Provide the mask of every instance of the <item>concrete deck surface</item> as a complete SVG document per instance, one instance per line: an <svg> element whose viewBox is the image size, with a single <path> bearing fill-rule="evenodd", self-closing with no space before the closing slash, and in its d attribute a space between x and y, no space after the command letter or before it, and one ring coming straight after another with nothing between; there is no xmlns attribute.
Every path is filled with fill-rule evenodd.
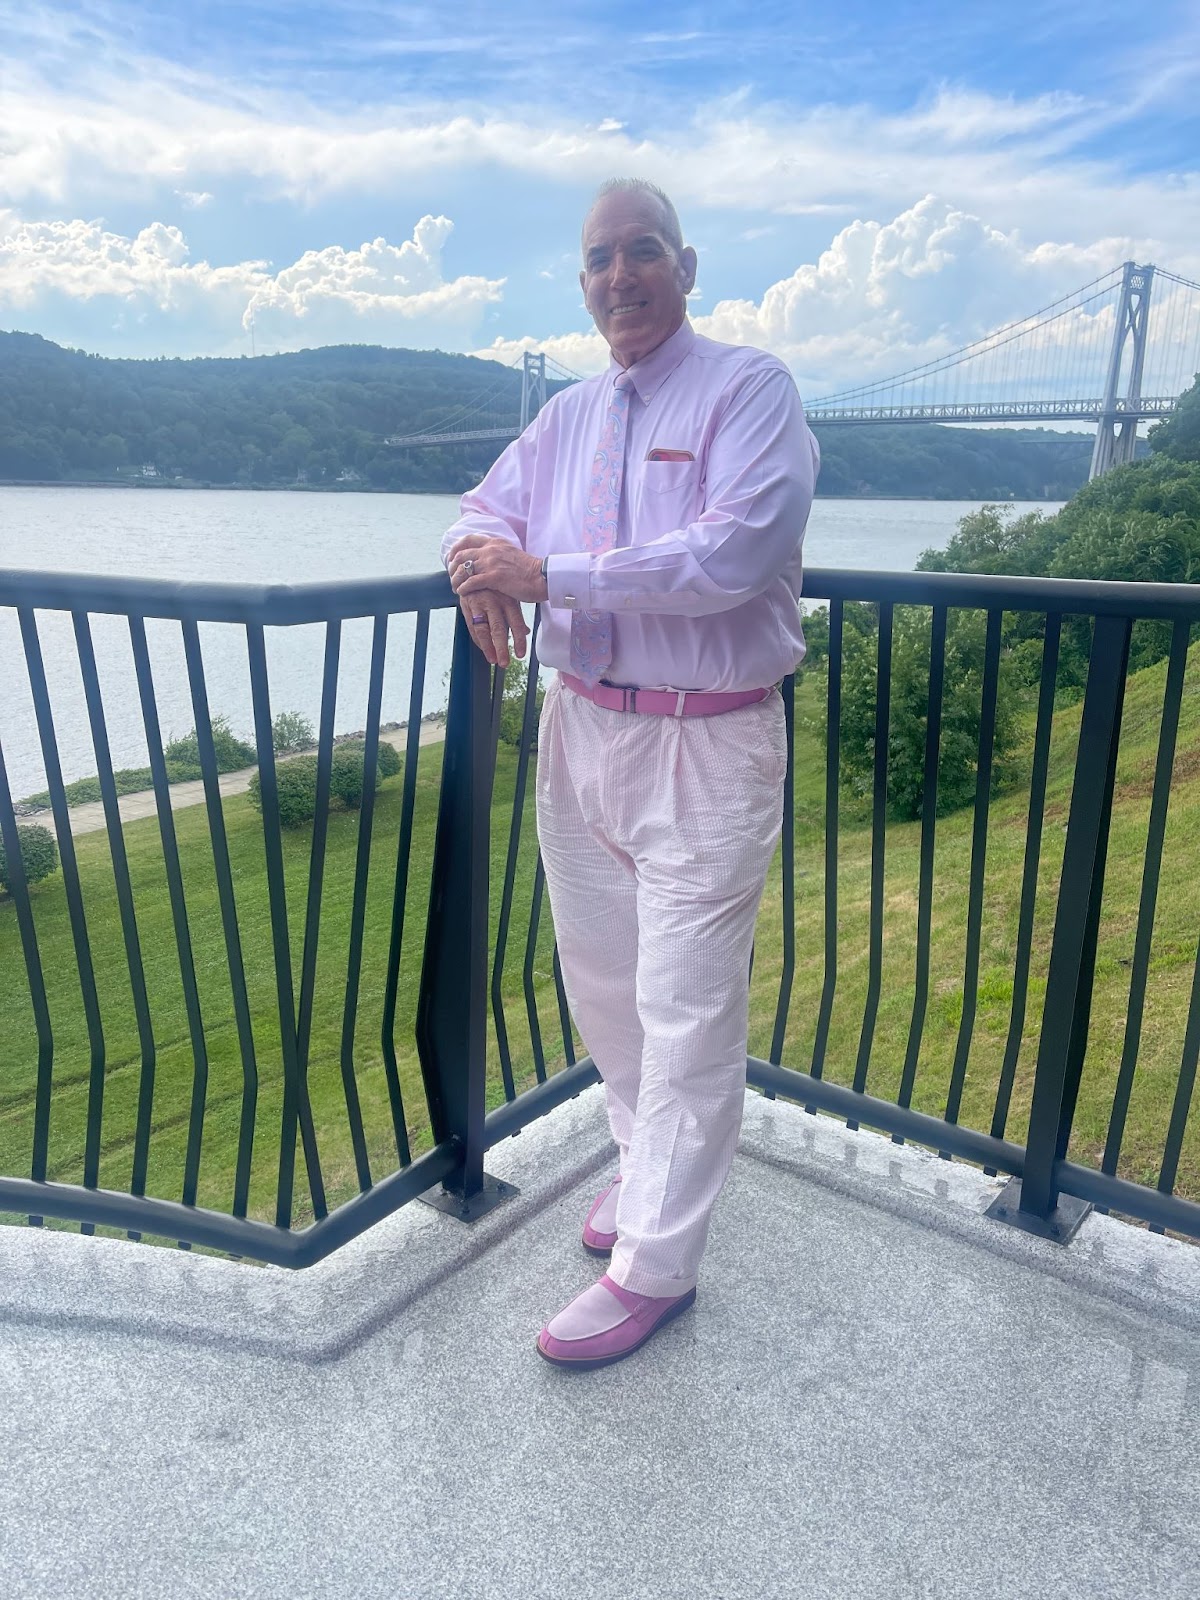
<svg viewBox="0 0 1200 1600"><path fill-rule="evenodd" d="M881 1597L1038 1596L1040 1600L1195 1600L1200 1563L1200 1249L1092 1214L1068 1248L1039 1241L981 1216L1001 1180L749 1094L742 1149L717 1213L696 1306L630 1360L595 1374L564 1374L534 1354L540 1324L598 1272L577 1241L581 1219L611 1160L598 1089L492 1152L488 1168L522 1190L471 1230L417 1203L304 1275L64 1233L0 1229L0 1594L11 1600L147 1597L555 1597Z"/></svg>

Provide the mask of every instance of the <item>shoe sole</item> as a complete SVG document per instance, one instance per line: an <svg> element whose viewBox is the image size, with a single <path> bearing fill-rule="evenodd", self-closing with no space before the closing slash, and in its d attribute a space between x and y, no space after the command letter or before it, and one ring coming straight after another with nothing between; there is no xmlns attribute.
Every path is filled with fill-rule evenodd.
<svg viewBox="0 0 1200 1600"><path fill-rule="evenodd" d="M612 1364L636 1352L663 1327L691 1307L697 1297L694 1287L674 1306L662 1315L636 1343L618 1353L612 1355L574 1360L549 1354L542 1347L539 1339L536 1344L537 1353L549 1363L559 1367L578 1371L593 1370Z"/></svg>
<svg viewBox="0 0 1200 1600"><path fill-rule="evenodd" d="M606 1258L611 1256L613 1246L597 1246L590 1244L584 1239L583 1248L591 1255L601 1258Z"/></svg>

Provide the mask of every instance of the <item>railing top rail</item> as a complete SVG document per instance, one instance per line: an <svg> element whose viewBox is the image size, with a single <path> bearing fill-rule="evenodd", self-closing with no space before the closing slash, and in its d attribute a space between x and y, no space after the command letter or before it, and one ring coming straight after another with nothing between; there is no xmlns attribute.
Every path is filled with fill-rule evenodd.
<svg viewBox="0 0 1200 1600"><path fill-rule="evenodd" d="M0 568L0 605L194 620L287 625L451 607L455 602L446 574L322 581L292 585L195 582ZM1175 620L1200 621L1200 585L1120 582L995 575L809 567L804 573L803 592L805 600L847 600Z"/></svg>
<svg viewBox="0 0 1200 1600"><path fill-rule="evenodd" d="M887 571L809 567L803 577L804 600L845 600L990 609L1173 620L1200 621L1200 584L1151 583L913 571Z"/></svg>
<svg viewBox="0 0 1200 1600"><path fill-rule="evenodd" d="M186 620L289 625L451 607L456 601L444 572L391 578L356 578L287 585L130 578L113 575L0 568L0 606L24 606L52 610L70 610Z"/></svg>

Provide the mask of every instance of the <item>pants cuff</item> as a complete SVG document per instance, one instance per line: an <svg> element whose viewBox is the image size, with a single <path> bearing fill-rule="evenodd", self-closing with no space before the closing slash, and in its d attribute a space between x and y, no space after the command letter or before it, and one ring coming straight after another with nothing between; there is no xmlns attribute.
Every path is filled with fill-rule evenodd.
<svg viewBox="0 0 1200 1600"><path fill-rule="evenodd" d="M697 1275L664 1277L638 1268L622 1256L620 1242L614 1249L607 1275L617 1284L633 1293L656 1298L679 1297L697 1285Z"/></svg>

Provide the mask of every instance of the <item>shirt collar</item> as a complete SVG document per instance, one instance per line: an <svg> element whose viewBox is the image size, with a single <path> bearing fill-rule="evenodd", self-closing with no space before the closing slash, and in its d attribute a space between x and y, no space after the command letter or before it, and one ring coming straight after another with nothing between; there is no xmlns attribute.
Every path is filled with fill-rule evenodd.
<svg viewBox="0 0 1200 1600"><path fill-rule="evenodd" d="M657 392L690 352L696 341L695 331L686 317L676 331L645 357L625 370L614 359L610 360L609 375L614 379L623 369L627 372L633 386L644 404L649 404Z"/></svg>

